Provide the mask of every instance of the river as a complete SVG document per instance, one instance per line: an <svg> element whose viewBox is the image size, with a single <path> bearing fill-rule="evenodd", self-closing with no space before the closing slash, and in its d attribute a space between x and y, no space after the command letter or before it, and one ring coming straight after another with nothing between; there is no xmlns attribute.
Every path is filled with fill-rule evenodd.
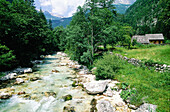
<svg viewBox="0 0 170 112"><path fill-rule="evenodd" d="M12 87L8 87L8 88L12 88L14 90L13 94L11 98L7 100L0 100L0 112L63 112L63 108L66 106L72 107L74 108L76 112L89 112L90 108L91 108L90 103L93 98L93 96L87 94L86 92L82 91L82 87L72 87L73 80L72 82L71 77L75 77L74 72L72 69L67 66L60 66L61 61L62 62L69 62L69 58L63 59L65 58L59 55L55 54L54 55L50 55L45 57L44 62L43 64L36 65L38 66L37 71L34 72L29 74L25 74L24 78L23 78L26 82L22 84L18 85L13 85ZM64 101L62 97L66 95L72 95L72 100L66 101ZM42 80L31 81L29 80L33 77L38 77ZM20 95L16 95L21 91L26 93ZM52 70L56 70L60 72L52 72Z"/></svg>

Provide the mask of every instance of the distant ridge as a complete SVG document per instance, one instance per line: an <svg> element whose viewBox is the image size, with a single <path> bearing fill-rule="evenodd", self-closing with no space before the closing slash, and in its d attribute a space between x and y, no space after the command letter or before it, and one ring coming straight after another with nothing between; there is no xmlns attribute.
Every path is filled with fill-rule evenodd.
<svg viewBox="0 0 170 112"><path fill-rule="evenodd" d="M72 17L65 18L53 16L52 14L47 11L45 11L44 14L47 20L47 21L51 19L52 21L52 27L54 28L58 26L61 26L66 27L68 24L69 26L69 24L72 19Z"/></svg>
<svg viewBox="0 0 170 112"><path fill-rule="evenodd" d="M114 4L132 4L137 0L115 0Z"/></svg>

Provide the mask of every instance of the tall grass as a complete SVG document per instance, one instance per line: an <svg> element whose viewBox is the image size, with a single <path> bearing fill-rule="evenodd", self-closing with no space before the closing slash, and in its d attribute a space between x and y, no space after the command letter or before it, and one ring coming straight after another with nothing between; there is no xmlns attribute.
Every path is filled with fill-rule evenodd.
<svg viewBox="0 0 170 112"><path fill-rule="evenodd" d="M136 58L142 60L152 60L152 61L164 64L166 64L170 65L170 45L165 45L167 46L159 46L148 48L143 48L128 50L124 48L116 48L115 52L116 52L128 57L129 58Z"/></svg>
<svg viewBox="0 0 170 112"><path fill-rule="evenodd" d="M96 72L95 70L96 77L100 79L102 78L106 79L107 78L116 79L120 81L120 82L127 83L129 84L131 89L134 88L137 90L137 95L132 97L131 99L131 103L138 106L141 104L141 100L143 102L147 102L153 104L158 105L158 107L157 111L168 112L170 103L168 100L169 100L169 90L170 78L169 73L161 73L150 70L132 65L121 59L112 55L106 54L108 55L105 54L103 58L97 61L96 61L95 65L97 68ZM118 66L115 70L111 67L113 67L118 65Z"/></svg>

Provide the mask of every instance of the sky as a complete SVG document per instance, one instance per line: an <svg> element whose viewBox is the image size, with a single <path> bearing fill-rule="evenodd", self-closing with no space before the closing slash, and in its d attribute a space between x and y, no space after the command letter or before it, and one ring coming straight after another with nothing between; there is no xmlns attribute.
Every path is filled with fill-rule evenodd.
<svg viewBox="0 0 170 112"><path fill-rule="evenodd" d="M76 11L78 6L83 6L83 4L84 4L86 0L35 0L35 5L38 10L39 10L41 6L41 8L43 11L47 11L51 13L53 15L63 17L71 17Z"/></svg>
<svg viewBox="0 0 170 112"><path fill-rule="evenodd" d="M38 11L39 10L41 6L41 8L43 11L47 11L51 13L52 15L60 17L71 17L76 11L78 6L83 6L83 4L84 4L86 0L33 0L35 1L35 5ZM115 4L116 3L131 4L135 2L137 0L115 0Z"/></svg>

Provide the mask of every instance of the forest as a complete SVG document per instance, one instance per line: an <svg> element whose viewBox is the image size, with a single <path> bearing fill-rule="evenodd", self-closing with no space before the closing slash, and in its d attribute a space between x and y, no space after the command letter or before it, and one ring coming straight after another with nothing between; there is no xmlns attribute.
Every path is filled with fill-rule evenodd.
<svg viewBox="0 0 170 112"><path fill-rule="evenodd" d="M19 77L22 83L24 82L23 77L29 78L26 82L40 80L45 82L41 87L52 87L56 89L54 82L58 84L60 83L64 85L57 85L58 87L81 86L82 88L82 84L75 85L75 81L73 84L65 85L65 80L71 79L72 77L65 77L66 73L71 74L70 68L65 69L68 62L63 66L56 64L61 64L62 59L69 59L64 61L76 62L90 70L92 75L95 75L96 81L109 79L113 80L120 81L117 86L123 91L119 93L124 102L128 99L130 103L138 107L144 103L150 103L158 106L158 111L169 111L169 83L170 46L165 44L169 44L170 31L169 27L170 23L170 1L166 0L138 0L128 8L125 14L120 14L116 12L116 8L113 4L114 0L87 0L83 6L79 6L75 14L69 19L73 18L70 24L65 27L61 26L53 28L52 24L52 20L46 18L42 10L38 11L34 5L34 0L0 0L0 77L2 72L9 71L18 67L32 67L33 65L31 61L39 59L41 60L41 55L48 57L41 66L42 71L31 74L25 74ZM146 45L140 44L135 41L131 42L131 36L138 34L147 34L150 33L163 33L165 40L163 45L156 45L152 44ZM59 90L55 91L49 90L45 92L41 90L40 96L45 95L49 97L50 95L55 96ZM57 58L51 54L58 54L62 55L63 53L57 51L65 52L64 55L69 57L61 57ZM56 77L59 78L55 73L63 72L62 79L55 80ZM55 69L53 71L47 67L60 68L59 71ZM23 84L25 89L29 86ZM135 60L139 61L137 63L133 62ZM44 64L47 69L42 67ZM37 77L30 78L33 75ZM65 72L62 71L64 66ZM45 61L49 61L49 63L45 63ZM8 85L8 81L4 83ZM93 72L92 69L96 68ZM42 77L44 75L48 77ZM36 86L38 88L38 82ZM26 94L23 91L22 94ZM72 96L68 96L72 99ZM44 74L39 74L41 72Z"/></svg>
<svg viewBox="0 0 170 112"><path fill-rule="evenodd" d="M14 68L20 65L21 66L30 66L30 61L39 58L40 55L45 54L52 53L53 50L57 50L57 40L54 36L53 29L52 31L52 26L49 21L48 23L42 11L38 12L37 11L33 5L34 3L33 1L15 0L11 3L5 0L0 0L0 52L0 71L4 70L8 70L12 68Z"/></svg>
<svg viewBox="0 0 170 112"><path fill-rule="evenodd" d="M164 33L165 38L168 39L169 35L169 11L168 7L170 2L167 0L161 0L158 4L158 0L151 1L144 1L138 0L126 11L125 15L119 14L115 11L115 7L113 4L114 0L95 0L87 1L85 5L77 8L77 12L73 15L71 23L65 28L61 26L61 27L52 28L52 21L47 21L42 11L43 10L37 11L34 5L34 1L14 0L11 2L4 0L0 0L0 17L1 15L0 22L0 65L1 71L8 70L17 66L31 66L29 61L39 58L40 55L52 53L54 51L60 50L64 51L70 55L71 59L76 60L83 64L88 65L92 65L100 46L104 46L104 50L106 50L106 46L109 45L113 46L118 45L127 45L130 49L131 43L131 37L135 34L158 33ZM157 17L157 23L154 27L153 23L154 17ZM150 15L150 10L153 9L153 15ZM143 8L146 11L138 10ZM140 2L140 7L137 7ZM152 1L152 5L148 5L151 3ZM139 23L140 20L143 23ZM160 13L158 12L163 11Z"/></svg>

